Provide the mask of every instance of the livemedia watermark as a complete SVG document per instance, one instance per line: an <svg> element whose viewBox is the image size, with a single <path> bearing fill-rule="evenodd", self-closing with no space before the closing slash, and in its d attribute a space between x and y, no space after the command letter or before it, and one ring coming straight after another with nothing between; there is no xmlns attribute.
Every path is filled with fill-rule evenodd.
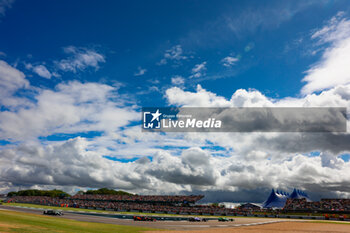
<svg viewBox="0 0 350 233"><path fill-rule="evenodd" d="M298 108L222 108L174 107L144 107L142 110L142 131L145 132L325 132L346 132L346 125L347 121L346 108L332 107Z"/></svg>

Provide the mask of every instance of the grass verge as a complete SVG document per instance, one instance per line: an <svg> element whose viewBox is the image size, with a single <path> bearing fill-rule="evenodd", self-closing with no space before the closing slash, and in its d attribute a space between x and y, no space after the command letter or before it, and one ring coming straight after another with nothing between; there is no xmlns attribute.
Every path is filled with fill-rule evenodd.
<svg viewBox="0 0 350 233"><path fill-rule="evenodd" d="M154 229L141 227L127 226L121 226L117 225L100 223L84 222L57 217L46 216L5 210L0 210L0 232L24 232L37 233L58 232L63 233L68 232L81 233L85 232L90 233L118 232L119 233L134 233L143 232L151 230L153 231L157 229Z"/></svg>

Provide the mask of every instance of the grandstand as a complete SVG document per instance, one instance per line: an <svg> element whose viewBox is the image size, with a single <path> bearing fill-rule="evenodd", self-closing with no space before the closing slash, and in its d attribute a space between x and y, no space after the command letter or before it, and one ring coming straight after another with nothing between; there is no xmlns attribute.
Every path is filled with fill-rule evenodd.
<svg viewBox="0 0 350 233"><path fill-rule="evenodd" d="M69 199L74 200L86 200L95 201L102 200L106 201L125 202L151 203L160 203L189 204L193 204L201 199L205 196L201 195L180 196L162 195L95 195L87 194L79 195L81 194L76 194Z"/></svg>
<svg viewBox="0 0 350 233"><path fill-rule="evenodd" d="M241 210L232 209L219 206L199 205L195 204L205 196L201 195L179 196L151 195L102 195L78 194L70 197L59 197L37 196L14 196L8 199L7 202L20 203L27 203L54 206L81 208L96 209L116 211L126 211L135 212L156 213L185 214L224 215L233 215L241 213Z"/></svg>
<svg viewBox="0 0 350 233"><path fill-rule="evenodd" d="M350 199L322 199L319 201L309 201L309 200L305 198L300 198L302 199L288 199L283 209L285 211L307 212L314 211L331 213L334 212L339 212L350 213Z"/></svg>
<svg viewBox="0 0 350 233"><path fill-rule="evenodd" d="M93 209L115 211L154 213L183 214L214 215L225 215L229 216L240 215L245 215L256 211L260 212L260 206L250 203L244 204L235 208L228 208L218 205L201 205L196 203L205 197L202 195L137 195L124 193L118 194L95 194L79 193L73 196L63 195L60 191L54 190L56 196L52 196L50 192L32 192L34 191L12 193L5 201L9 203L21 203L36 204L50 206L67 207ZM279 209L276 211L289 212L310 212L330 213L337 212L350 213L350 199L322 199L319 201L311 201L307 193L300 190L294 189L291 194L281 191L272 189L270 194L262 206L263 210L268 212L272 209ZM39 194L45 194L48 196L43 196Z"/></svg>
<svg viewBox="0 0 350 233"><path fill-rule="evenodd" d="M256 211L260 211L261 209L262 208L258 205L251 203L247 203L243 204L242 203L239 207L238 205L238 209L248 212Z"/></svg>

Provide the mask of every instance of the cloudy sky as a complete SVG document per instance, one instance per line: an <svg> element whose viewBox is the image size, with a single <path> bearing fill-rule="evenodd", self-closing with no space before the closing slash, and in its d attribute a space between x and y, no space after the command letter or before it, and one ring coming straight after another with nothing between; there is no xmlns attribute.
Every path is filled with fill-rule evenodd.
<svg viewBox="0 0 350 233"><path fill-rule="evenodd" d="M350 6L347 1L215 1L50 1L0 0L0 193L27 188L59 188L72 193L85 189L106 187L144 194L206 194L206 201L264 201L272 187L290 192L293 187L305 190L316 200L321 197L350 197L350 133L141 133L141 108L157 106L228 107L350 107Z"/></svg>

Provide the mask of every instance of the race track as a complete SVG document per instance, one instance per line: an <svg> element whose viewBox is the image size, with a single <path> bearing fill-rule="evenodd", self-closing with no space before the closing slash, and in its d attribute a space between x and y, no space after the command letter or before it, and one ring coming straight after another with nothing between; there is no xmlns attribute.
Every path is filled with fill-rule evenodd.
<svg viewBox="0 0 350 233"><path fill-rule="evenodd" d="M141 222L135 221L128 219L121 219L110 217L87 215L79 213L64 212L64 216L51 216L54 218L64 218L76 220L81 221L91 222L106 223L120 225L139 226L153 228L172 230L193 230L197 229L220 228L234 227L256 225L280 222L289 221L291 220L286 220L263 218L234 218L235 222L219 222L216 220L211 220L207 222L199 222L177 221L167 221L145 222ZM12 206L0 206L0 209L30 213L37 214L41 215L43 211L38 209L21 208Z"/></svg>

